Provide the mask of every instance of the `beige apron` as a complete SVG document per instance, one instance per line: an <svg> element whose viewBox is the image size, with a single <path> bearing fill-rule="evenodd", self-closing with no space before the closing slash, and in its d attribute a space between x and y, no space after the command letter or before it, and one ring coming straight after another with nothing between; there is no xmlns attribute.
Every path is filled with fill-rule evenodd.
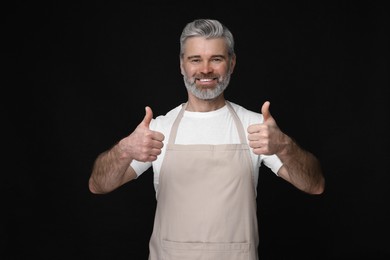
<svg viewBox="0 0 390 260"><path fill-rule="evenodd" d="M157 205L153 231L149 246L150 252L148 260L258 260L257 248L258 244L258 231L256 211L256 200L250 151L246 141L244 129L238 117L230 103L226 101L227 106L233 117L238 130L241 144L209 145L186 145L174 144L179 124L187 104L184 104L172 127L160 173L157 197Z"/></svg>

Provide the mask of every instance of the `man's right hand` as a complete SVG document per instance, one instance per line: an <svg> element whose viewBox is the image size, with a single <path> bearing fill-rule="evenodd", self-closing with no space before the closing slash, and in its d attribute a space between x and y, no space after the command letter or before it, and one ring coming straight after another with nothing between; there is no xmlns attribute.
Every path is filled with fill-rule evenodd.
<svg viewBox="0 0 390 260"><path fill-rule="evenodd" d="M150 107L146 105L145 110L145 116L141 123L137 127L130 135L120 141L118 145L120 149L124 154L124 156L128 156L138 161L145 162L150 162L156 160L158 155L161 154L161 150L163 146L164 135L160 132L150 130L149 126L151 121L153 117L153 113Z"/></svg>

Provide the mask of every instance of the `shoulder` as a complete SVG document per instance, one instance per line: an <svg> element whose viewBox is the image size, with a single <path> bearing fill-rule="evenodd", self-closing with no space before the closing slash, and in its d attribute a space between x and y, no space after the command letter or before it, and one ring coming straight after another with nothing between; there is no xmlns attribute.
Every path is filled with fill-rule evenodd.
<svg viewBox="0 0 390 260"><path fill-rule="evenodd" d="M166 113L165 115L160 115L151 121L150 127L152 130L156 130L160 131L165 129L166 127L170 127L173 123L176 118L182 107L182 104L180 104Z"/></svg>
<svg viewBox="0 0 390 260"><path fill-rule="evenodd" d="M263 117L261 113L249 110L241 105L239 105L230 101L229 102L233 108L244 125L248 126L252 124L258 124L263 122Z"/></svg>

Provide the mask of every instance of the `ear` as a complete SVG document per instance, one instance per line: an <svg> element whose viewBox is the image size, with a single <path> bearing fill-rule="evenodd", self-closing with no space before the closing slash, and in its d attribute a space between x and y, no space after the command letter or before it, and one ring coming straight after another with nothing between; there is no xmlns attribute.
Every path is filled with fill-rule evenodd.
<svg viewBox="0 0 390 260"><path fill-rule="evenodd" d="M183 59L180 55L180 70L182 75L184 76L185 75L183 67Z"/></svg>
<svg viewBox="0 0 390 260"><path fill-rule="evenodd" d="M231 56L230 65L230 74L232 74L234 70L236 63L236 56L234 53L232 57Z"/></svg>

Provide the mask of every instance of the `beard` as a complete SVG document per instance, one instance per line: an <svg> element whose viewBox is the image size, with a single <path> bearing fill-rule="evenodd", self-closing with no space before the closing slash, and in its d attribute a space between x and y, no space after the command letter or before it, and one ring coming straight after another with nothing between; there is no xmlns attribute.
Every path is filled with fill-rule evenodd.
<svg viewBox="0 0 390 260"><path fill-rule="evenodd" d="M202 100L209 100L214 99L223 93L224 91L227 87L230 81L230 78L231 74L229 73L225 75L227 76L222 76L218 77L218 81L216 87L211 89L209 88L205 89L197 87L196 84L196 78L215 78L215 76L213 75L197 77L198 76L192 77L190 78L185 75L183 76L185 85L188 91L190 92L196 97Z"/></svg>

